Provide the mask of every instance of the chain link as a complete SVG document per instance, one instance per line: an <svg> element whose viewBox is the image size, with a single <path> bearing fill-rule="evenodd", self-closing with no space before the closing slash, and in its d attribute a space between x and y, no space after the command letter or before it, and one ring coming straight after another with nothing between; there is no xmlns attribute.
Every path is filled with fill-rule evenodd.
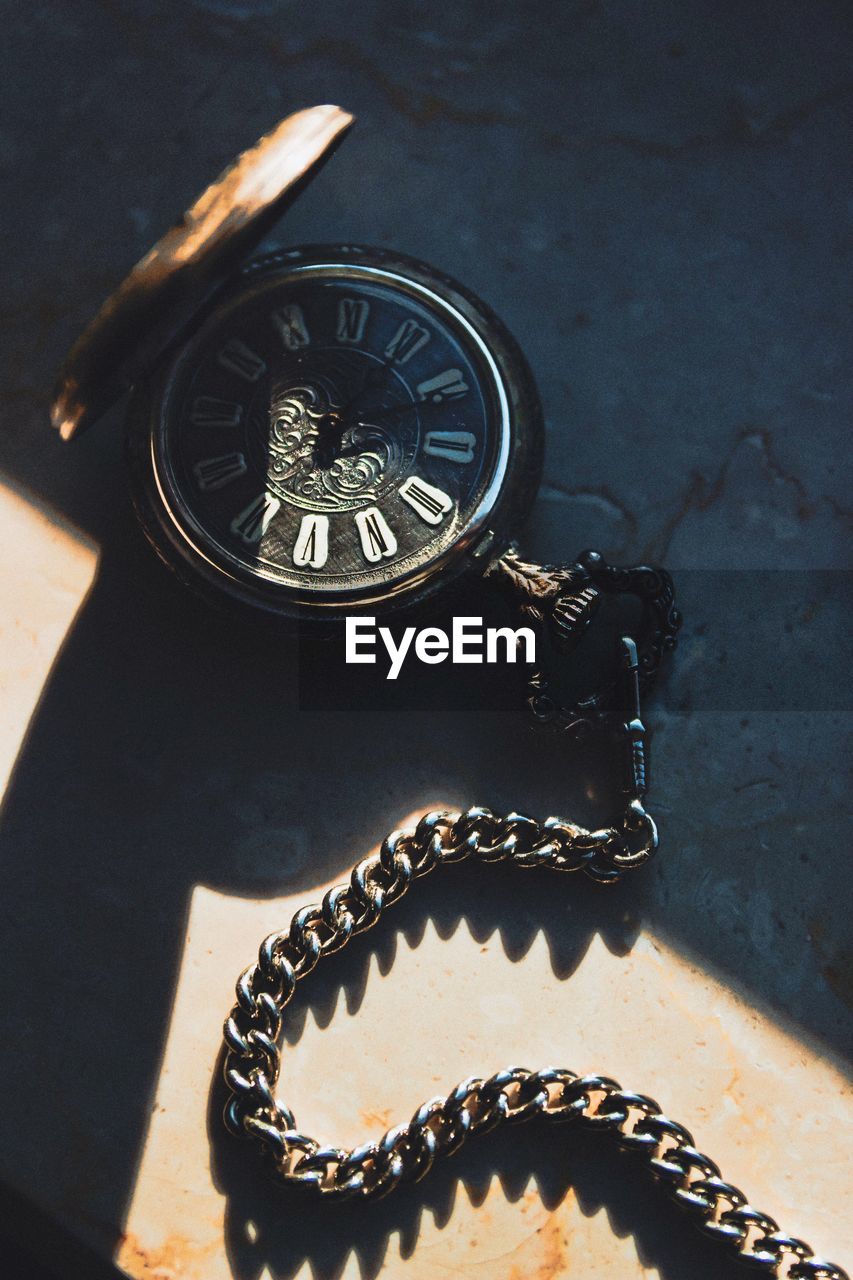
<svg viewBox="0 0 853 1280"><path fill-rule="evenodd" d="M414 828L391 832L378 853L356 864L348 882L328 890L321 903L298 910L287 931L270 935L236 985L237 1002L225 1024L226 1127L235 1135L250 1135L263 1148L279 1178L331 1199L378 1198L426 1175L437 1157L453 1154L470 1136L538 1116L560 1122L573 1121L610 1135L621 1148L635 1152L673 1201L680 1205L702 1231L757 1274L781 1280L850 1280L843 1268L815 1257L809 1245L780 1231L774 1218L750 1206L742 1190L724 1180L716 1164L696 1148L689 1130L665 1116L653 1098L628 1092L608 1076L579 1076L564 1068L508 1068L486 1079L469 1077L445 1097L435 1097L378 1140L350 1150L323 1145L298 1130L292 1112L273 1096L280 1072L279 1042L283 1011L301 981L319 962L377 923L384 910L405 895L414 881L442 865L468 859L582 873L601 884L613 883L648 860L658 847L657 827L643 804L648 782L645 727L640 712L640 684L655 672L664 651L673 646L680 622L668 573L645 566L619 570L591 551L574 566L560 570L527 565L511 551L492 567L524 601L523 615L538 621L556 620L560 641L566 642L588 622L596 590L638 595L651 618L642 650L627 636L620 640L626 806L619 826L590 830L554 816L542 822L514 812L502 817L485 808L427 813ZM543 701L547 682L537 672L530 704L536 718L570 727L601 709L608 697L601 693L568 711Z"/></svg>
<svg viewBox="0 0 853 1280"><path fill-rule="evenodd" d="M542 822L514 813L501 817L484 808L427 813L413 828L391 832L377 854L357 863L348 882L332 888L320 902L297 911L287 931L270 935L261 945L257 962L244 971L236 986L237 1001L225 1025L225 1077L230 1093L224 1120L232 1133L251 1135L267 1153L277 1174L287 1183L305 1185L328 1199L383 1197L403 1182L418 1181L438 1157L454 1153L470 1136L539 1115L558 1122L575 1121L611 1135L619 1146L634 1152L705 1235L717 1241L756 1274L790 1280L850 1280L843 1268L815 1257L807 1243L782 1233L774 1219L750 1206L744 1193L722 1178L716 1163L696 1149L688 1129L666 1117L652 1098L626 1091L606 1076L579 1076L563 1068L508 1068L487 1079L472 1077L459 1084L449 1095L425 1102L407 1124L399 1124L379 1139L349 1150L323 1145L297 1130L293 1113L273 1096L280 1070L279 1040L283 1012L299 981L314 969L322 957L337 951L376 923L386 908L404 896L413 882L441 865L467 859L582 872L600 882L613 882L651 855L658 841L654 825L637 796L629 801L623 826L592 831L555 817Z"/></svg>

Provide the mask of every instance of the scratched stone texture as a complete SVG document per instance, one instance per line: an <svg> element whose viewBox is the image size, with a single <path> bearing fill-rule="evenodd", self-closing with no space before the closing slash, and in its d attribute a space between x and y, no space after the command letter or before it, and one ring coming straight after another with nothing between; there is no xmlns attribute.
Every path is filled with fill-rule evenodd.
<svg viewBox="0 0 853 1280"><path fill-rule="evenodd" d="M605 820L615 802L603 759L534 735L494 681L471 707L459 672L375 692L375 710L337 674L314 706L304 684L322 666L296 642L238 627L181 594L141 542L125 487L120 409L73 446L61 446L46 426L51 380L67 346L113 284L227 160L293 108L337 101L359 116L356 131L291 212L272 244L344 240L398 248L461 278L495 308L523 343L540 386L547 420L546 474L524 544L539 559L563 559L592 544L614 558L660 557L675 571L687 621L677 659L653 700L653 802L665 833L658 861L606 899L586 885L463 872L446 888L435 878L405 910L395 978L395 925L376 943L377 973L343 957L288 1048L307 1121L335 1141L353 1088L353 1138L381 1131L388 1103L417 1104L423 1084L507 1065L491 1056L517 1040L579 1069L609 1070L671 1105L763 1207L850 1267L851 1238L831 1212L849 1190L850 1112L839 1085L853 1043L849 849L849 494L845 467L853 386L852 12L847 3L530 3L281 3L276 0L53 0L27 7L1 2L0 93L2 300L0 307L0 678L4 687L0 887L4 926L2 1067L6 1100L0 1169L2 1230L57 1275L226 1278L460 1275L498 1280L569 1275L717 1280L732 1273L665 1208L595 1147L547 1135L506 1135L395 1208L323 1221L286 1199L278 1212L252 1161L217 1140L214 1042L236 946L284 923L277 914L343 874L403 815L436 799ZM447 990L474 972L481 992L471 1018ZM378 1010L369 1036L340 1010ZM419 1037L432 1070L417 1076ZM431 990L447 1017L426 1014Z"/></svg>

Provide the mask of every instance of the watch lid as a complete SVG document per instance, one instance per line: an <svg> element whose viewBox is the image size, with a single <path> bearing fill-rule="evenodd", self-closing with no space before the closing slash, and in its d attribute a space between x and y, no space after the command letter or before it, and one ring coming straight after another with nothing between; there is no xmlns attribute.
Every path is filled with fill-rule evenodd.
<svg viewBox="0 0 853 1280"><path fill-rule="evenodd" d="M319 105L288 116L250 148L242 153L198 198L175 225L140 260L72 346L59 373L51 409L51 421L63 439L70 439L102 415L149 367L205 303L216 288L232 275L317 171L354 122L354 117L335 105Z"/></svg>

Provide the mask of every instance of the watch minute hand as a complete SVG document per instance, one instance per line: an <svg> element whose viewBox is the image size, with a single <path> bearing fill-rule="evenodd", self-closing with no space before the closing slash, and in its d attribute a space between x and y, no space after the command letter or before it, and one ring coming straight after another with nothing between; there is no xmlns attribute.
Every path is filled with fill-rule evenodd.
<svg viewBox="0 0 853 1280"><path fill-rule="evenodd" d="M375 411L367 410L362 410L361 415L357 418L356 425L370 425L365 419L370 414L370 421L381 420L389 417L398 416L413 409L431 409L457 398L457 396L435 394L421 397L416 400L381 408Z"/></svg>

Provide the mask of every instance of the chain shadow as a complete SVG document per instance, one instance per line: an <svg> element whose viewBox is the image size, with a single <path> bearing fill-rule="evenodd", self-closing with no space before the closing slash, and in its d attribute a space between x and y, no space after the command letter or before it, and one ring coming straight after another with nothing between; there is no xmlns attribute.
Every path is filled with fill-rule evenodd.
<svg viewBox="0 0 853 1280"><path fill-rule="evenodd" d="M441 940L448 940L464 922L475 942L481 944L497 935L505 957L514 963L522 961L540 934L547 944L552 972L559 982L568 979L581 963L594 937L598 934L613 956L628 955L640 933L640 918L625 894L592 884L579 873L559 873L506 866L456 864L440 868L426 879L415 883L406 898L397 903L371 932L367 943L329 957L313 972L305 994L300 986L285 1019L284 1039L293 1046L301 1037L309 1012L320 1029L330 1025L342 994L349 1016L359 1012L365 993L371 965L375 961L382 977L391 972L401 940L412 950L421 944L428 925L432 925Z"/></svg>
<svg viewBox="0 0 853 1280"><path fill-rule="evenodd" d="M345 875L357 853L371 847L402 814L438 794L467 803L475 799L500 805L502 795L533 812L571 810L585 822L606 800L585 798L583 789L597 768L594 752L554 804L553 744L525 730L516 692L489 686L463 699L464 672L439 703L434 690L450 683L445 676L410 692L417 714L407 715L399 692L369 668L354 707L351 671L330 662L328 648L235 620L196 601L155 562L123 502L111 516L113 528L95 539L103 548L97 578L53 664L25 735L0 810L0 891L11 916L9 956L0 985L10 1043L31 1044L30 991L49 986L68 1013L60 1072L51 1055L19 1053L10 1068L12 1088L35 1089L47 1100L36 1115L10 1118L8 1142L54 1152L56 1186L96 1206L98 1219L119 1228L132 1197L166 1038L193 887L203 883L233 897L277 896ZM97 1041L103 1090L94 1092L86 1085L93 1041ZM539 910L530 897L527 926L506 943L521 953ZM503 915L492 889L482 929ZM321 683L326 702L305 706L309 692ZM128 982L135 992L131 1017L127 1011ZM105 1108L110 1116L109 1138L101 1130Z"/></svg>
<svg viewBox="0 0 853 1280"><path fill-rule="evenodd" d="M40 1065L39 1083L58 1098L27 1130L48 1142L60 1111L79 1125L66 1147L67 1177L110 1180L101 1197L110 1221L121 1221L138 1172L148 1105L156 1081L192 887L201 881L237 896L275 895L346 874L353 860L428 793L544 813L557 811L590 825L616 811L613 746L599 738L578 748L525 728L516 688L468 690L469 672L445 673L438 707L428 685L408 692L418 714L408 718L400 693L374 677L361 691L364 711L352 702L351 672L333 668L327 649L271 638L202 607L169 579L125 521L125 541L104 553L100 574L46 685L1 811L6 888L26 886L38 908L18 922L29 983L16 982L10 1007L24 1023L31 982L55 985L79 1028L66 1039L64 1080ZM311 1205L281 1189L264 1189L253 1151L222 1138L218 1105L211 1104L212 1168L228 1202L227 1247L236 1276L256 1276L261 1248L273 1273L288 1278L306 1256L324 1280L333 1280L354 1248L373 1276L395 1231L415 1249L423 1209L449 1221L459 1191L481 1199L495 1175L516 1199L532 1175L544 1202L556 1204L571 1188L591 1213L605 1203L618 1231L632 1235L667 1280L714 1280L729 1273L688 1230L675 1232L673 1210L632 1178L610 1189L615 1157L574 1129L565 1155L563 1138L492 1135L417 1187L369 1210ZM542 932L557 979L571 977L596 932L616 955L631 950L641 918L654 916L661 886L645 875L631 881L630 893L601 890L577 876L562 876L556 893L545 892L542 876L509 868L461 866L425 880L371 937L379 966L390 969L400 933L417 946L428 918L445 938L465 919L478 942L498 930L505 955L519 961ZM296 1006L287 1035L297 1041L309 1008L321 1026L330 1020L341 989L352 1013L363 1000L370 949L331 959L308 984L309 1004ZM92 1141L97 1107L67 1081L84 1079L94 1037L110 1089L110 1150ZM127 972L143 975L132 1026L125 1017ZM300 862L294 832L305 828L311 858ZM299 680L282 690L280 670L300 665ZM324 698L304 706L304 693L320 685ZM122 965L103 968L102 955L122 955ZM47 919L54 946L38 947ZM245 842L259 830L263 846ZM131 900L134 912L114 909Z"/></svg>
<svg viewBox="0 0 853 1280"><path fill-rule="evenodd" d="M404 1187L377 1204L322 1202L305 1189L286 1187L272 1180L253 1144L234 1139L223 1129L222 1110L227 1097L219 1054L209 1097L208 1116L212 1178L226 1199L225 1244L234 1280L256 1280L262 1273L289 1280L308 1262L316 1280L338 1280L355 1253L363 1280L374 1280L388 1258L396 1234L402 1259L415 1255L425 1214L440 1231L449 1224L461 1195L479 1209L496 1179L510 1204L534 1196L551 1212L573 1193L586 1218L605 1210L611 1230L620 1238L631 1236L643 1265L655 1267L663 1280L727 1280L737 1269L691 1227L632 1156L576 1125L548 1125L539 1119L511 1131L495 1131L463 1147L456 1155L438 1163L421 1184ZM566 981L581 962L593 935L585 925L588 898L596 898L600 934L612 954L627 955L640 933L640 920L627 914L621 892L605 893L571 876L579 910L567 912L559 893L542 893L542 879L555 873L524 875L513 867L490 868L462 865L443 869L377 925L363 945L329 958L312 974L303 997L301 986L284 1022L288 1047L298 1044L309 1011L321 1027L328 1025L342 994L349 1014L357 1011L363 1001L370 965L375 959L383 975L391 969L400 938L416 947L429 920L441 937L449 937L464 920L478 942L499 931L506 956L520 961L540 929L548 940L555 976ZM506 896L511 879L519 924L507 923Z"/></svg>

